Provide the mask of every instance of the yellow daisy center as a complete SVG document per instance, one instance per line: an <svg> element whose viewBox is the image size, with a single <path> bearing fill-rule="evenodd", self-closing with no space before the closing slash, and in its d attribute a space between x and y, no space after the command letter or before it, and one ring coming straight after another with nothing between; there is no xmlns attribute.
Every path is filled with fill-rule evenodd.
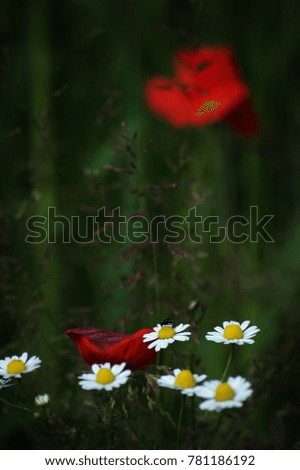
<svg viewBox="0 0 300 470"><path fill-rule="evenodd" d="M175 385L181 388L193 388L196 386L196 382L192 373L188 370L182 370L177 376L175 381Z"/></svg>
<svg viewBox="0 0 300 470"><path fill-rule="evenodd" d="M227 401L232 400L235 395L235 392L231 386L227 383L221 383L217 388L215 394L215 399L218 401Z"/></svg>
<svg viewBox="0 0 300 470"><path fill-rule="evenodd" d="M17 360L12 360L7 366L7 373L10 374L19 374L26 370L26 366L22 360L16 359Z"/></svg>
<svg viewBox="0 0 300 470"><path fill-rule="evenodd" d="M115 379L115 377L109 368L101 368L97 373L96 377L96 381L98 384L105 385L112 383Z"/></svg>
<svg viewBox="0 0 300 470"><path fill-rule="evenodd" d="M220 101L216 100L208 100L210 101L205 101L197 110L195 113L196 116L201 116L214 111L221 105Z"/></svg>
<svg viewBox="0 0 300 470"><path fill-rule="evenodd" d="M173 337L176 333L174 329L175 328L173 328L169 326L164 326L159 330L158 334L158 338L161 339L168 339Z"/></svg>
<svg viewBox="0 0 300 470"><path fill-rule="evenodd" d="M223 333L224 338L228 340L241 339L243 338L243 333L239 325L233 324L226 326L224 330L224 335Z"/></svg>

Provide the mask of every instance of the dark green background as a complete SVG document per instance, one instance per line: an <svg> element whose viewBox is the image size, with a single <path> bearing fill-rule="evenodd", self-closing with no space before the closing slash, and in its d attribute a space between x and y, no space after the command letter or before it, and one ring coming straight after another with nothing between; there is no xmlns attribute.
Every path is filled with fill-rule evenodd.
<svg viewBox="0 0 300 470"><path fill-rule="evenodd" d="M82 418L77 409L87 395L78 388L76 376L84 367L77 351L63 333L68 327L91 326L130 333L144 327L151 327L165 316L172 315L176 322L191 322L194 333L200 338L200 346L190 341L188 352L192 366L200 360L210 378L219 378L224 367L224 346L204 342L205 333L224 320L250 320L262 329L254 345L241 348L230 372L243 375L253 381L255 393L250 405L237 414L227 441L216 441L216 447L241 448L299 448L299 429L299 288L300 256L299 187L300 183L299 136L300 107L299 84L299 30L296 0L242 2L235 0L194 1L102 0L2 0L0 8L1 52L1 148L1 310L0 347L1 357L26 351L41 356L43 367L23 380L29 394L49 392L53 408L71 428ZM133 244L63 244L59 229L56 244L25 244L27 218L35 214L47 216L47 206L55 206L59 215L87 217L105 205L109 208L120 206L125 215L144 210L151 216L161 214L187 214L187 209L197 204L202 215L219 215L223 223L234 214L249 216L249 206L259 206L259 214L274 214L268 228L276 243L212 244L193 245L187 242L178 247L183 252L173 254L165 245L128 250ZM222 123L200 129L177 130L159 119L146 108L143 91L146 80L156 74L172 75L172 54L179 48L228 44L234 51L243 76L250 87L253 102L261 121L261 135L249 141ZM76 443L50 443L37 420L24 413L0 407L2 448L73 447ZM137 170L115 172L104 165L127 168L131 157L129 147L139 154L135 162ZM203 309L188 310L190 303L195 300L209 306L203 319ZM185 446L198 447L196 427ZM136 130L138 138L126 149L126 140L121 134L133 135ZM166 404L171 414L177 399L171 392ZM176 358L164 353L164 364L176 366ZM162 448L172 445L161 436L160 442L152 445ZM135 443L121 439L119 446L135 448ZM130 280L139 271L143 271L143 279L135 283ZM156 422L158 435L163 428L162 419ZM147 421L140 418L140 427L146 429Z"/></svg>

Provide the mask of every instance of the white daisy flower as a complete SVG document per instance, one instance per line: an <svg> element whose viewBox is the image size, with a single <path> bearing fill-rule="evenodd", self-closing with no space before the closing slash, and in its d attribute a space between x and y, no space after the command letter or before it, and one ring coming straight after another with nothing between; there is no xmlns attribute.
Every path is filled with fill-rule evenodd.
<svg viewBox="0 0 300 470"><path fill-rule="evenodd" d="M37 395L34 400L36 406L44 406L48 405L50 398L48 394L44 394L40 395Z"/></svg>
<svg viewBox="0 0 300 470"><path fill-rule="evenodd" d="M8 379L9 380L2 379L0 379L0 389L11 386L13 384L9 383L12 382Z"/></svg>
<svg viewBox="0 0 300 470"><path fill-rule="evenodd" d="M199 388L200 387L196 385L206 379L207 375L202 375L192 374L191 370L179 369L175 369L172 375L168 375L160 377L157 381L157 384L162 387L165 387L181 391L182 394L189 396L197 395L197 393Z"/></svg>
<svg viewBox="0 0 300 470"><path fill-rule="evenodd" d="M126 383L131 373L131 370L124 370L126 364L124 361L122 364L116 365L116 364L111 367L110 363L98 364L93 364L91 368L93 373L87 373L83 374L78 378L80 379L79 384L83 389L88 390L103 390L110 391L114 388L118 388L122 385Z"/></svg>
<svg viewBox="0 0 300 470"><path fill-rule="evenodd" d="M36 355L28 359L28 353L24 352L20 357L15 355L11 357L5 357L5 359L0 361L0 376L3 376L5 378L21 378L21 375L32 372L34 370L40 367L41 361Z"/></svg>
<svg viewBox="0 0 300 470"><path fill-rule="evenodd" d="M219 380L212 380L206 381L203 385L198 387L199 389L197 395L200 397L206 399L198 406L202 410L215 411L219 412L225 408L242 407L243 403L254 392L251 388L251 384L242 377L238 376L236 377L229 377L226 383Z"/></svg>
<svg viewBox="0 0 300 470"><path fill-rule="evenodd" d="M246 343L253 344L254 342L253 337L261 330L256 326L252 326L248 328L250 321L247 320L240 324L239 322L233 321L223 321L223 328L218 326L214 328L215 331L208 332L205 338L209 341L213 341L219 343L230 344L234 343L235 344L242 345Z"/></svg>
<svg viewBox="0 0 300 470"><path fill-rule="evenodd" d="M167 349L168 345L176 341L188 341L189 339L190 332L182 332L191 325L187 324L181 324L174 328L172 322L166 324L165 325L163 321L162 324L157 324L157 326L153 328L153 332L145 334L143 337L144 338L143 342L151 342L148 347L148 349L155 348L156 353L161 349Z"/></svg>

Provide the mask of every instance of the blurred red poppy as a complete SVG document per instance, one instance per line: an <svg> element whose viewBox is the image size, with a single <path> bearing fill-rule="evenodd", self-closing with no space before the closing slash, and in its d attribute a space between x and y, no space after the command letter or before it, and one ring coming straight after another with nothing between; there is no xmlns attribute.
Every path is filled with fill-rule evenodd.
<svg viewBox="0 0 300 470"><path fill-rule="evenodd" d="M134 371L146 368L153 364L156 358L156 352L151 349L143 342L143 335L147 333L153 332L153 328L148 328L142 329L131 335L122 334L120 333L110 332L92 327L78 328L68 330L65 332L73 341L76 345L84 360L88 365L97 364L108 362L112 364L119 364L123 362L127 362L127 367Z"/></svg>
<svg viewBox="0 0 300 470"><path fill-rule="evenodd" d="M256 134L259 128L259 124L251 105L248 88L242 79L235 63L232 51L226 47L212 48L204 47L194 51L178 51L175 56L175 78L155 77L148 81L145 90L147 102L150 109L176 127L184 127L188 126L201 127L219 120L225 120L242 133L248 136Z"/></svg>

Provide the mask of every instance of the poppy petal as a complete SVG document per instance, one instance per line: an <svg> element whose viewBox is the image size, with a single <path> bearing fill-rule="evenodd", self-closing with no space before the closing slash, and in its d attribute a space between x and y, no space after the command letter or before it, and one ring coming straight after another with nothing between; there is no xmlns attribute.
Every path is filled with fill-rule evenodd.
<svg viewBox="0 0 300 470"><path fill-rule="evenodd" d="M120 333L112 332L107 331L92 327L88 327L84 328L76 328L66 331L66 334L70 336L75 343L75 336L83 336L89 339L94 343L99 345L99 347L103 347L109 344L113 344L124 338L128 336L128 335Z"/></svg>
<svg viewBox="0 0 300 470"><path fill-rule="evenodd" d="M260 124L251 104L249 100L246 100L236 108L226 117L226 121L233 127L246 136L250 137L258 134L260 129Z"/></svg>
<svg viewBox="0 0 300 470"><path fill-rule="evenodd" d="M149 80L145 88L145 95L149 108L158 115L166 120L175 127L184 127L188 124L193 111L192 104L178 84L172 80L160 77L156 77Z"/></svg>
<svg viewBox="0 0 300 470"><path fill-rule="evenodd" d="M176 80L188 86L195 86L212 90L217 86L236 81L241 82L241 77L232 52L228 47L224 47L212 48L204 47L193 51L194 50L182 51L178 51L175 56L175 70Z"/></svg>
<svg viewBox="0 0 300 470"><path fill-rule="evenodd" d="M156 354L154 351L150 351L143 343L143 335L152 332L154 329L142 329L131 335L127 335L119 333L109 332L92 327L90 328L77 328L66 331L66 333L73 341L76 345L85 362L90 366L93 364L102 364L106 362L113 364L120 364L125 361L132 370L139 370L150 366L155 362Z"/></svg>

